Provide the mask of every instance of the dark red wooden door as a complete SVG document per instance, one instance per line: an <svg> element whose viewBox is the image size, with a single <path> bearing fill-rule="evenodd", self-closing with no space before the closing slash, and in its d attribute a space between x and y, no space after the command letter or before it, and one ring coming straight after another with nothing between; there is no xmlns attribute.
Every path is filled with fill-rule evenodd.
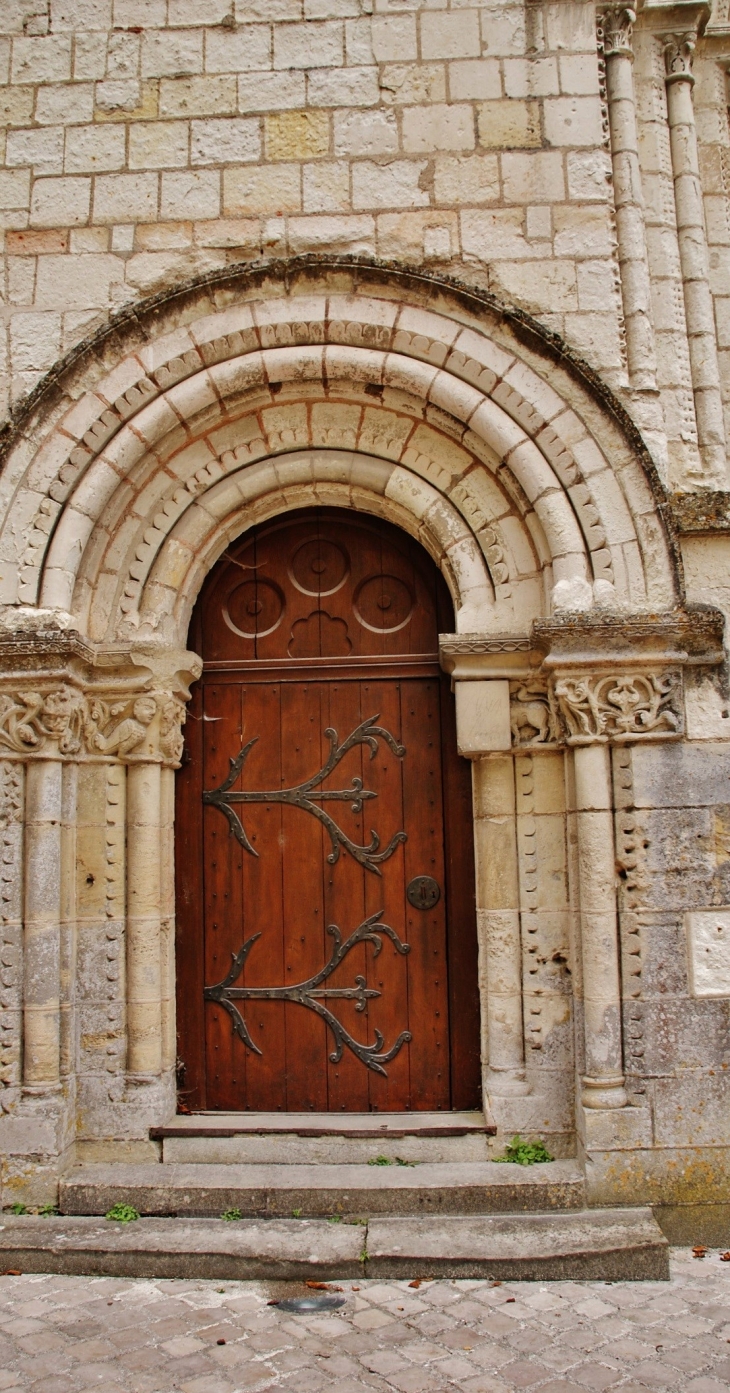
<svg viewBox="0 0 730 1393"><path fill-rule="evenodd" d="M469 766L456 755L452 696L437 663L437 632L454 624L447 590L436 568L417 543L387 524L335 509L296 513L253 530L230 547L207 580L194 614L190 643L204 657L204 674L194 690L186 732L186 755L177 783L177 937L179 1045L182 1099L194 1109L383 1111L472 1107L479 1104L478 1002Z"/></svg>

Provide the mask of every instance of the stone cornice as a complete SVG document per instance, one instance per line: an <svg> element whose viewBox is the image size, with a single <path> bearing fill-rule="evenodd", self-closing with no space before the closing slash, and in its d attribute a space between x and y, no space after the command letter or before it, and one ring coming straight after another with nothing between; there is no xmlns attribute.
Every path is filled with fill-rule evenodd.
<svg viewBox="0 0 730 1393"><path fill-rule="evenodd" d="M714 607L697 605L659 615L628 615L610 611L582 613L535 620L532 633L534 645L543 651L543 668L553 671L586 668L600 669L618 666L662 666L668 663L680 666L716 666L724 661L723 639L724 615Z"/></svg>
<svg viewBox="0 0 730 1393"><path fill-rule="evenodd" d="M694 33L695 37L703 35L710 19L712 7L708 0L669 0L656 0L645 5L642 12L642 27L650 30L660 36L664 34Z"/></svg>

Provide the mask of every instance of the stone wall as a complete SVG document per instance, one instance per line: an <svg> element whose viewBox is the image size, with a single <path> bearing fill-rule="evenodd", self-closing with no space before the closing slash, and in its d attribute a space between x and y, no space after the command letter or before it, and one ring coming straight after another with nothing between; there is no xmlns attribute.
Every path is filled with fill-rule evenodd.
<svg viewBox="0 0 730 1393"><path fill-rule="evenodd" d="M443 638L442 663L454 676L461 751L473 760L485 1097L500 1130L547 1136L555 1150L584 1159L594 1201L631 1198L684 1207L728 1200L730 817L725 787L730 707L721 623L729 613L730 139L727 111L730 21L726 0L626 5L603 0L0 0L0 207L5 275L0 502L0 1139L6 1195L52 1198L59 1171L76 1159L149 1157L148 1125L174 1107L173 786L182 710L199 661L185 650L189 614L203 578L229 541L257 520L312 503L363 509L409 530L439 563L454 598L457 633Z"/></svg>

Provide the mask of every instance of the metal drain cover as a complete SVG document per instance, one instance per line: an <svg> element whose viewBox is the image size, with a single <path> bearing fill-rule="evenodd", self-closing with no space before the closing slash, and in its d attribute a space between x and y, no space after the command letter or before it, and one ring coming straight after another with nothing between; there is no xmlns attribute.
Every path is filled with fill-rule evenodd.
<svg viewBox="0 0 730 1393"><path fill-rule="evenodd" d="M307 1312L332 1310L345 1305L345 1297L331 1294L317 1295L286 1298L269 1303L285 1311L302 1313Z"/></svg>

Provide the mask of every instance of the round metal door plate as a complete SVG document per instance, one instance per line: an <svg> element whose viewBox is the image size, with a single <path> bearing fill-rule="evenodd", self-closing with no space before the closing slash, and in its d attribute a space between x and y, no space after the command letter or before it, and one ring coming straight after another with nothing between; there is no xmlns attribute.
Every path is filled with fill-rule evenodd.
<svg viewBox="0 0 730 1393"><path fill-rule="evenodd" d="M441 895L441 890L437 881L432 877L423 875L413 878L407 886L407 899L414 908L424 911L432 909L439 902Z"/></svg>

